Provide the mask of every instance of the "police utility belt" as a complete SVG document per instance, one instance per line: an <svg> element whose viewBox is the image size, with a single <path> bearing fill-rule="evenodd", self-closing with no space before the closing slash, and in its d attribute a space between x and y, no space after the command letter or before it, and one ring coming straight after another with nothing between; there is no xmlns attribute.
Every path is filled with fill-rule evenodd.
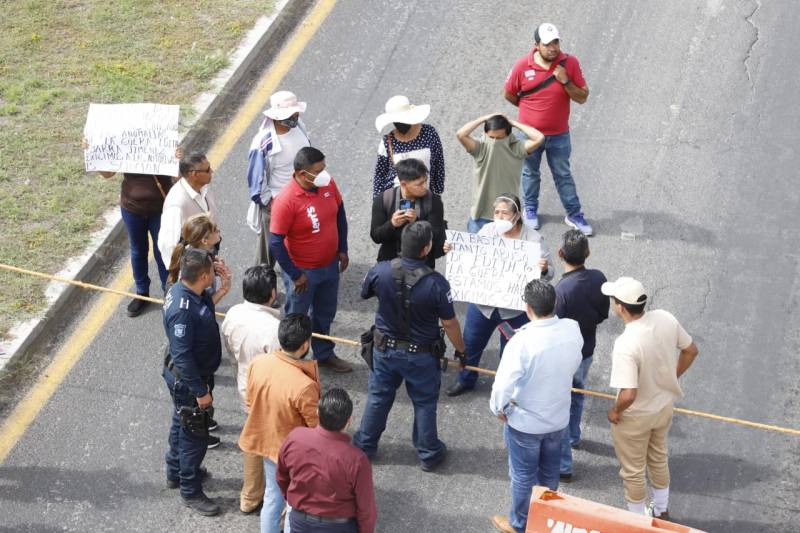
<svg viewBox="0 0 800 533"><path fill-rule="evenodd" d="M177 381L183 380L183 376L177 368L174 363L169 352L169 347L167 346L166 354L164 361L164 365L167 370L173 374ZM204 384L208 385L209 380L209 376L200 376L200 378Z"/></svg>
<svg viewBox="0 0 800 533"><path fill-rule="evenodd" d="M395 349L405 351L409 353L429 353L438 359L442 359L442 368L446 369L447 363L445 359L446 347L443 330L440 328L439 338L431 343L425 344L417 343L409 340L411 332L411 305L410 296L412 288L422 279L435 271L426 265L424 265L411 271L404 269L400 257L391 261L392 274L396 289L395 298L397 309L397 315L400 321L399 329L402 333L404 338L395 338L386 335L373 325L369 330L361 335L361 354L371 370L373 369L372 352L373 347L381 351L388 349Z"/></svg>

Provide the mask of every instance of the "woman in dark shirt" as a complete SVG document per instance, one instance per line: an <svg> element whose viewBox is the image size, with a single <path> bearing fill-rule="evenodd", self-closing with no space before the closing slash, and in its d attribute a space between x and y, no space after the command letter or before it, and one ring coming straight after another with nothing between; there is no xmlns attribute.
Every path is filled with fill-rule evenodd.
<svg viewBox="0 0 800 533"><path fill-rule="evenodd" d="M150 279L148 274L149 234L153 243L157 243L164 198L174 182L172 177L161 175L124 173L120 192L120 210L129 238L131 254L131 263L137 294L149 296ZM155 245L153 251L163 291L167 278L167 269L157 247ZM128 316L134 317L140 315L149 302L133 298L127 307ZM101 175L107 178L114 176L115 172L100 172Z"/></svg>

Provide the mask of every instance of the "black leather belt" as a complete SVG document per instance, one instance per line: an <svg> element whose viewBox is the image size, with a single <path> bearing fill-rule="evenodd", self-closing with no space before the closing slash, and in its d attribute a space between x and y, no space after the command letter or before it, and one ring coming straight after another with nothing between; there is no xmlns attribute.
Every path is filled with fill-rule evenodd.
<svg viewBox="0 0 800 533"><path fill-rule="evenodd" d="M299 517L303 518L309 521L321 523L342 524L348 523L354 521L356 518L343 518L325 517L319 516L309 513L303 512L293 508L291 511L291 514L295 514Z"/></svg>
<svg viewBox="0 0 800 533"><path fill-rule="evenodd" d="M421 344L410 341L389 337L376 328L374 334L375 342L375 346L378 350L383 351L388 348L406 351L410 353L431 353L431 344Z"/></svg>

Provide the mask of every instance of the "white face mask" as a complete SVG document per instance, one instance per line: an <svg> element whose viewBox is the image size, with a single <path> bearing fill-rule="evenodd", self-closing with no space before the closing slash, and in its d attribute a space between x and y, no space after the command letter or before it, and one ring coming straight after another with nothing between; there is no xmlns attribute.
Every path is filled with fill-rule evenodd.
<svg viewBox="0 0 800 533"><path fill-rule="evenodd" d="M512 220L501 219L496 217L494 220L494 226L498 234L503 234L509 231L513 228L514 224Z"/></svg>
<svg viewBox="0 0 800 533"><path fill-rule="evenodd" d="M308 172L306 172L308 175L314 177L313 182L314 187L325 187L331 182L331 177L327 170L322 170L319 174L315 175Z"/></svg>

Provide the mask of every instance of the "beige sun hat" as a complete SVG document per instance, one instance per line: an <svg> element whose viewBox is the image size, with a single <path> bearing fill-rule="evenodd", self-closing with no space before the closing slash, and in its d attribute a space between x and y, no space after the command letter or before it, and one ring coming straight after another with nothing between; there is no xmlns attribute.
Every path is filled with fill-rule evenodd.
<svg viewBox="0 0 800 533"><path fill-rule="evenodd" d="M428 116L430 112L430 105L413 105L406 96L400 95L396 95L387 100L385 107L385 112L377 117L375 121L376 129L380 132L388 125L393 123L418 124L424 121Z"/></svg>
<svg viewBox="0 0 800 533"><path fill-rule="evenodd" d="M274 120L283 120L288 118L296 113L301 113L305 112L307 106L306 102L301 102L293 92L289 91L279 91L270 96L270 107L263 112L264 115Z"/></svg>

